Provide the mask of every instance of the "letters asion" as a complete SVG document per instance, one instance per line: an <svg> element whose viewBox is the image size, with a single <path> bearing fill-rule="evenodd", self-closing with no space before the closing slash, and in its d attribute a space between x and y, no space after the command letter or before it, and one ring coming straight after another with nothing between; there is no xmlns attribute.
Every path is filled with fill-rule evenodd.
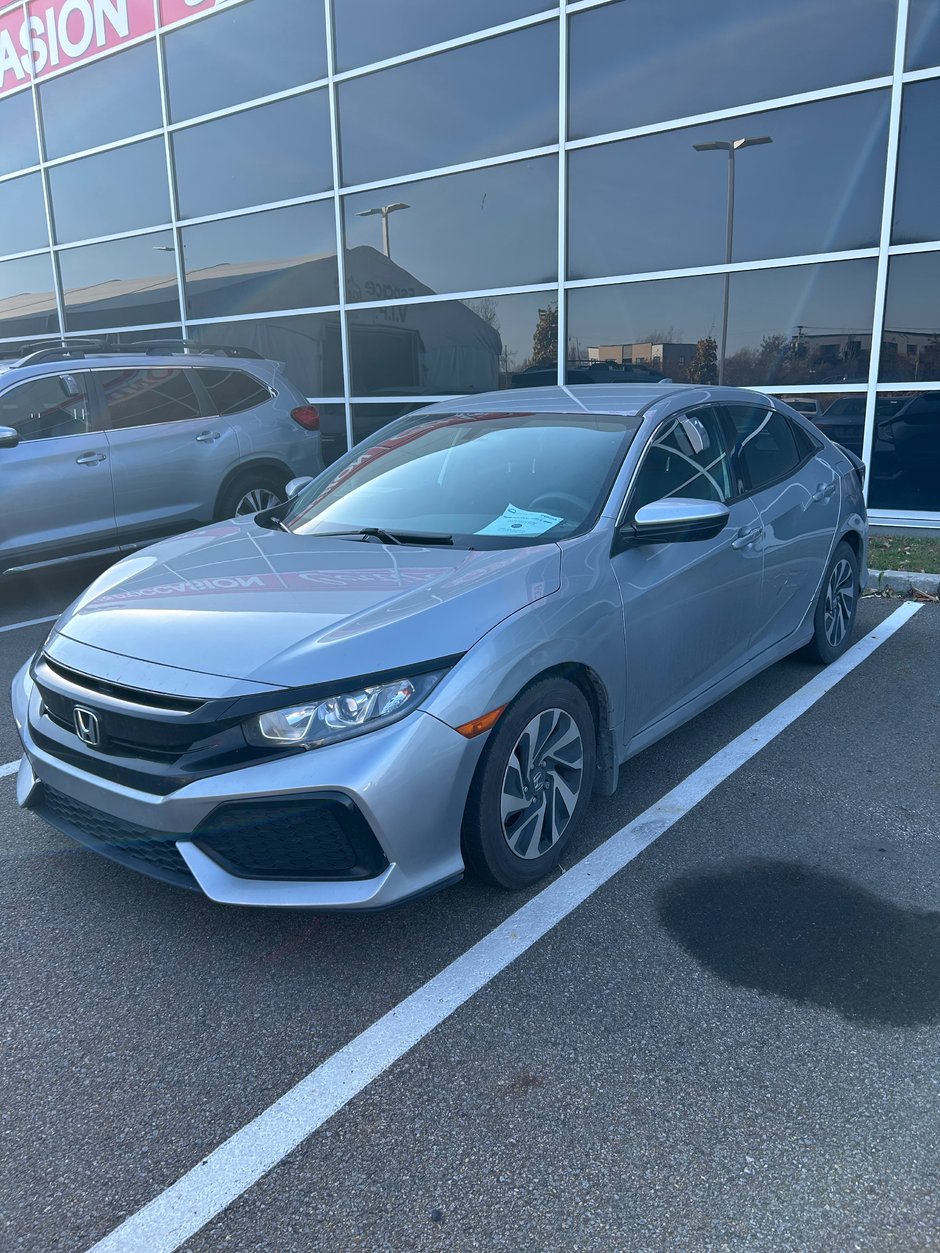
<svg viewBox="0 0 940 1253"><path fill-rule="evenodd" d="M0 16L0 97L26 85L31 77L39 79L53 72L107 53L155 31L154 0L34 0L27 7L27 18L21 5ZM160 17L162 26L174 25L194 13L229 4L236 0L160 0Z"/></svg>

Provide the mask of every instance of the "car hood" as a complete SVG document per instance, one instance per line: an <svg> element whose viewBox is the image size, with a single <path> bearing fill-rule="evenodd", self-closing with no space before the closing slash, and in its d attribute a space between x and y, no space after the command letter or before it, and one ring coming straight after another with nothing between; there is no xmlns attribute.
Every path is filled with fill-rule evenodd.
<svg viewBox="0 0 940 1253"><path fill-rule="evenodd" d="M503 618L559 588L561 552L555 544L518 549L473 551L444 547L385 546L377 543L305 536L260 528L247 518L210 527L160 543L115 565L94 582L57 623L56 630L69 639L112 653L160 665L282 687L306 685L391 669L465 652Z"/></svg>

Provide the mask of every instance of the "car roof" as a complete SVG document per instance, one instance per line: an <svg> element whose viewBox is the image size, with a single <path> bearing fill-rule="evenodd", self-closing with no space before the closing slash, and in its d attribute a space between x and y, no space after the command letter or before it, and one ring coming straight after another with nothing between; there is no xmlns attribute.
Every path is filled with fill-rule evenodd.
<svg viewBox="0 0 940 1253"><path fill-rule="evenodd" d="M275 362L257 357L231 357L208 353L173 353L161 354L121 351L111 352L103 351L74 356L64 356L31 363L13 358L0 362L0 382L5 382L13 372L19 378L26 379L52 373L70 372L91 368L179 367L180 365L240 369L266 377L277 367Z"/></svg>
<svg viewBox="0 0 940 1253"><path fill-rule="evenodd" d="M770 400L749 389L709 387L693 384L676 384L666 381L657 384L600 384L511 389L472 395L434 403L417 411L422 415L441 413L521 412L550 413L585 411L589 413L639 416L652 405L670 399L677 409L688 403L705 403L710 400L732 402Z"/></svg>

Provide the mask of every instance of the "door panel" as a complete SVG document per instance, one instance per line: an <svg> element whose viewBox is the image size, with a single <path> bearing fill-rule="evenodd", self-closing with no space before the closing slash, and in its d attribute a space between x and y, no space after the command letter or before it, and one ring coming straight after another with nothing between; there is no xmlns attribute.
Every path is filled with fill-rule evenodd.
<svg viewBox="0 0 940 1253"><path fill-rule="evenodd" d="M211 520L218 492L227 473L239 462L237 434L225 418L206 415L201 393L194 388L188 367L157 367L96 371L96 376L111 422L107 434L111 457L116 521L121 542L136 541L179 531Z"/></svg>
<svg viewBox="0 0 940 1253"><path fill-rule="evenodd" d="M104 433L99 429L82 372L70 371L62 374L43 375L13 387L0 396L0 426L14 427L20 435L19 445L0 450L0 569L117 544L108 444Z"/></svg>
<svg viewBox="0 0 940 1253"><path fill-rule="evenodd" d="M633 546L614 556L612 564L621 589L625 626L628 703L626 740L659 721L744 664L750 658L761 595L762 570L757 509L745 498L729 504L730 524L711 540ZM713 408L696 410L694 415L706 438L706 447L698 454L685 445L674 421L661 427L650 442L627 508L627 519L642 505L655 499L688 497L728 501L735 489L721 425Z"/></svg>
<svg viewBox="0 0 940 1253"><path fill-rule="evenodd" d="M811 608L830 555L841 508L841 483L838 475L821 453L813 457L808 435L783 415L760 407L728 406L728 413L737 434L737 454L752 485L751 497L759 511L763 528L764 577L756 640L759 652L795 633ZM759 487L761 477L778 479L766 487Z"/></svg>

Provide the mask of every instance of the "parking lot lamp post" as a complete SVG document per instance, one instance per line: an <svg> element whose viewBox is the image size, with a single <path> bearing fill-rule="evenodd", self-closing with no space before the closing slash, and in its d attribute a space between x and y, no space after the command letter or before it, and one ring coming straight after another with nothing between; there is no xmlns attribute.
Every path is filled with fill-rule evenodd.
<svg viewBox="0 0 940 1253"><path fill-rule="evenodd" d="M387 205L374 207L357 212L357 216L366 217L376 215L381 215L382 219L383 251L385 256L390 259L390 247L388 217L392 212L410 208L410 205L404 202L395 202Z"/></svg>
<svg viewBox="0 0 940 1253"><path fill-rule="evenodd" d="M768 144L773 142L770 136L744 138L728 141L716 141L692 145L696 151L708 151L717 150L726 151L728 155L728 181L726 227L726 264L731 264L732 258L734 198L735 192L735 153L747 147ZM730 274L726 269L724 276L722 327L718 363L718 382L721 386L724 381L729 305Z"/></svg>

